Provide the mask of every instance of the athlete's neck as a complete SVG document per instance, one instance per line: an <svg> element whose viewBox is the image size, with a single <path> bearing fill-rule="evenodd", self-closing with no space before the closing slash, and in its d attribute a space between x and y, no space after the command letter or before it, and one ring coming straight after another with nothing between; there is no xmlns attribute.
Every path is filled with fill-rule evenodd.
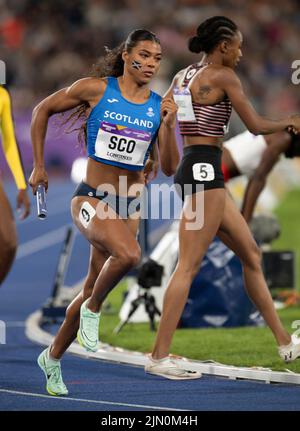
<svg viewBox="0 0 300 431"><path fill-rule="evenodd" d="M222 56L218 53L220 52L216 52L209 54L205 54L202 58L199 63L202 65L203 64L209 64L213 63L214 64L218 64L222 65L223 63Z"/></svg>
<svg viewBox="0 0 300 431"><path fill-rule="evenodd" d="M137 82L129 75L125 74L119 77L118 76L118 81L121 92L124 97L134 102L141 103L145 102L149 97L150 93L150 91L147 84L141 84Z"/></svg>

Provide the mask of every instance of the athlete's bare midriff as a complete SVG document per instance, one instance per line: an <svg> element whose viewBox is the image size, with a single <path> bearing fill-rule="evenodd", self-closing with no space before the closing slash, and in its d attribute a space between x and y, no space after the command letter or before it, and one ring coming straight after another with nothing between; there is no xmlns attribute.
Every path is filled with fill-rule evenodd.
<svg viewBox="0 0 300 431"><path fill-rule="evenodd" d="M139 171L132 171L111 165L105 164L94 160L88 157L88 161L86 177L84 181L90 186L96 189L100 186L104 184L108 184L114 187L117 195L121 195L126 196L129 188L135 184L139 184L139 188L144 185L144 177L143 170ZM136 192L132 192L131 190L128 195L131 196L136 196Z"/></svg>
<svg viewBox="0 0 300 431"><path fill-rule="evenodd" d="M184 139L184 147L188 146L197 145L210 145L215 146L221 149L222 149L222 147L223 139L218 137L198 136L187 136L187 135L183 137Z"/></svg>

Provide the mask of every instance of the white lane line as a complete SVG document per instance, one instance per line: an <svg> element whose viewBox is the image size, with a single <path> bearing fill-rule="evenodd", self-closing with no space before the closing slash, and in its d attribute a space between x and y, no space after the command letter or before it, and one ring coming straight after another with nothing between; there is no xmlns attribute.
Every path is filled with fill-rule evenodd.
<svg viewBox="0 0 300 431"><path fill-rule="evenodd" d="M10 327L24 327L26 326L26 322L24 321L6 321L5 323L7 328Z"/></svg>
<svg viewBox="0 0 300 431"><path fill-rule="evenodd" d="M16 395L30 396L32 397L45 398L54 400L58 400L65 401L63 400L75 401L79 402L96 404L109 405L129 407L142 408L157 410L180 411L187 411L187 410L171 408L153 406L136 404L122 403L108 401L100 400L96 400L84 399L68 397L62 396L64 397L56 397L48 395L41 394L35 393L30 393L18 391L9 390L5 389L0 389L0 392L5 393Z"/></svg>
<svg viewBox="0 0 300 431"><path fill-rule="evenodd" d="M67 228L70 224L66 224L61 227L57 229L51 231L34 239L21 244L18 248L17 256L16 259L19 259L25 257L61 242L64 238Z"/></svg>

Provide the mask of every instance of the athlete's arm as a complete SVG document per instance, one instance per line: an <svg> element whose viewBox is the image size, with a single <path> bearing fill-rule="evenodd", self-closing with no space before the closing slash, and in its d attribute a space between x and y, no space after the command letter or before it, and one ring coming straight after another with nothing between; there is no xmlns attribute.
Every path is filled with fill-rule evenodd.
<svg viewBox="0 0 300 431"><path fill-rule="evenodd" d="M176 139L176 114L178 108L173 99L173 90L178 80L182 73L180 70L174 77L171 85L165 94L161 104L161 117L162 121L160 127L158 135L158 145L161 167L162 170L165 175L170 176L174 174L179 162L179 154Z"/></svg>
<svg viewBox="0 0 300 431"><path fill-rule="evenodd" d="M0 89L1 104L2 108L0 115L0 120L2 139L2 143L5 157L12 173L14 177L18 190L25 190L27 186L26 187L26 182L20 154L18 146L16 140L14 131L14 127L12 118L11 105L10 97L7 91L2 87Z"/></svg>
<svg viewBox="0 0 300 431"><path fill-rule="evenodd" d="M181 82L180 82L184 75L184 73L186 69L183 69L178 72L177 73L174 77L170 86L164 95L164 98L172 98L173 96L173 91L175 86L181 84Z"/></svg>
<svg viewBox="0 0 300 431"><path fill-rule="evenodd" d="M243 90L242 84L237 76L231 68L223 67L220 71L216 72L215 76L212 78L215 85L224 90L231 102L235 110L250 132L256 135L261 134L268 134L284 130L288 128L293 128L297 133L300 129L300 115L294 115L284 119L278 120L273 120L267 119L261 116L256 112Z"/></svg>
<svg viewBox="0 0 300 431"><path fill-rule="evenodd" d="M164 97L161 103L161 123L158 134L158 144L161 167L162 170L165 175L170 176L174 174L178 165L179 161L179 154L176 139L176 113L178 108L174 101L173 97Z"/></svg>
<svg viewBox="0 0 300 431"><path fill-rule="evenodd" d="M40 102L33 110L31 126L31 136L34 153L34 162L35 166L44 166L43 153L44 145L44 141L47 129L48 119L54 114L64 112L85 103L90 104L96 96L103 94L105 87L105 82L102 80L91 78L85 78L77 81L69 87L60 90L49 96Z"/></svg>
<svg viewBox="0 0 300 431"><path fill-rule="evenodd" d="M19 216L20 219L24 219L30 214L30 201L26 190L27 188L21 157L15 135L11 107L11 102L9 94L3 87L0 87L0 104L1 108L0 117L0 126L2 137L2 143L5 157L12 173L18 190L17 199L17 209L22 211Z"/></svg>
<svg viewBox="0 0 300 431"><path fill-rule="evenodd" d="M47 175L44 168L44 142L47 130L48 120L54 114L63 112L75 108L84 103L92 107L99 101L99 97L103 95L106 85L105 80L94 78L85 78L77 81L69 87L60 90L41 101L33 110L31 126L31 136L34 155L34 170L30 177L29 182L33 189L35 195L38 183L43 184L47 190L48 184Z"/></svg>
<svg viewBox="0 0 300 431"><path fill-rule="evenodd" d="M270 144L264 152L260 163L255 172L253 176L249 181L245 191L243 201L242 208L241 212L248 224L250 222L254 211L257 200L260 194L264 188L266 183L267 177L275 165L278 161L280 156L287 148L287 139L290 143L290 139L287 135L285 138L281 133L279 137L272 136L272 144Z"/></svg>
<svg viewBox="0 0 300 431"><path fill-rule="evenodd" d="M159 163L158 152L156 142L154 142L151 149L150 153L145 165L144 172L145 183L147 184L150 181L156 178L158 171L159 167Z"/></svg>

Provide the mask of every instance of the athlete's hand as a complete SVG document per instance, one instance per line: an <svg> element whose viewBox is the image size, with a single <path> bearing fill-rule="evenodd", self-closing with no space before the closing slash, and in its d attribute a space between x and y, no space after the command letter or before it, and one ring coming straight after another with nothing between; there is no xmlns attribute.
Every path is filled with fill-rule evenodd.
<svg viewBox="0 0 300 431"><path fill-rule="evenodd" d="M27 190L23 189L22 189L18 191L17 200L17 211L20 213L23 207L23 210L21 214L19 215L19 219L22 220L26 218L30 213L30 202Z"/></svg>
<svg viewBox="0 0 300 431"><path fill-rule="evenodd" d="M40 184L44 185L46 192L48 188L48 176L46 171L44 167L35 167L32 172L28 181L30 185L32 188L33 194L36 195L37 188L39 184Z"/></svg>
<svg viewBox="0 0 300 431"><path fill-rule="evenodd" d="M158 172L159 166L159 165L158 161L153 160L149 158L145 164L144 173L145 184L147 184L152 180L156 178Z"/></svg>
<svg viewBox="0 0 300 431"><path fill-rule="evenodd" d="M176 115L178 108L178 107L173 98L169 97L163 99L161 103L161 117L163 121L164 124L169 127L175 127L176 123Z"/></svg>
<svg viewBox="0 0 300 431"><path fill-rule="evenodd" d="M300 114L295 114L290 117L291 121L291 126L287 128L289 132L293 132L294 134L298 134L300 131Z"/></svg>

